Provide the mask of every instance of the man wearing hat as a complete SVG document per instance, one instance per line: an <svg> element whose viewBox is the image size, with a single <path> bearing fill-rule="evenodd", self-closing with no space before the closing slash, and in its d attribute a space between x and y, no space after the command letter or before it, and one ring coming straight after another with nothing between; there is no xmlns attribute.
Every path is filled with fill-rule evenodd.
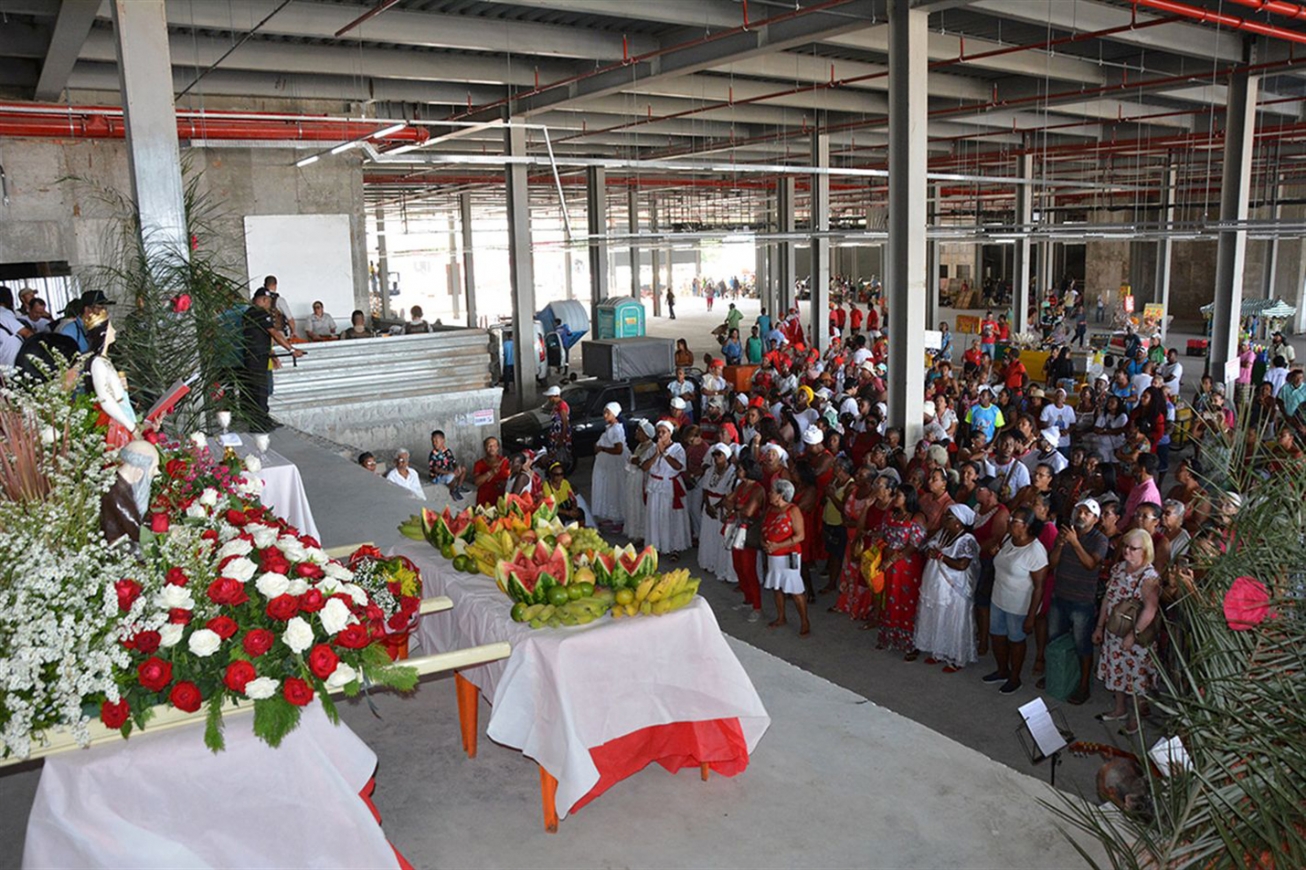
<svg viewBox="0 0 1306 870"><path fill-rule="evenodd" d="M103 291L89 290L81 294L78 301L79 311L74 318L59 329L59 333L73 338L78 344L79 352L87 353L90 349L87 320L99 320L108 315L106 306L116 304L107 298Z"/></svg>
<svg viewBox="0 0 1306 870"><path fill-rule="evenodd" d="M1272 334L1271 342L1268 351L1268 356L1271 360L1277 356L1282 356L1290 368L1295 361L1295 350L1291 344L1286 341L1281 331L1277 331Z"/></svg>
<svg viewBox="0 0 1306 870"><path fill-rule="evenodd" d="M272 354L271 345L274 341L297 357L303 356L304 352L293 347L281 332L277 329L272 315L273 298L266 288L261 287L253 295L252 302L242 317L243 347L241 388L242 410L252 433L266 432L275 427L268 410L270 378L269 370L279 368L281 364Z"/></svg>
<svg viewBox="0 0 1306 870"><path fill-rule="evenodd" d="M1101 566L1109 550L1109 540L1098 527L1102 512L1100 504L1094 498L1085 498L1076 504L1071 524L1061 527L1048 557L1050 570L1055 578L1048 619L1048 642L1068 633L1072 633L1080 666L1080 679L1078 687L1067 700L1072 704L1081 705L1089 698L1093 656L1092 636L1097 616L1096 596Z"/></svg>

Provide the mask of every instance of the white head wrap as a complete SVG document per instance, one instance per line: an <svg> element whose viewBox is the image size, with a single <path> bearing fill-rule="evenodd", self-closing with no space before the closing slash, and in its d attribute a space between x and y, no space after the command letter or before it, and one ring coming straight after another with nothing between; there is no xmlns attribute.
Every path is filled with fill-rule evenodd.
<svg viewBox="0 0 1306 870"><path fill-rule="evenodd" d="M622 408L620 404L616 402L609 402L604 407L604 411L610 413L614 416L618 416L622 413Z"/></svg>
<svg viewBox="0 0 1306 870"><path fill-rule="evenodd" d="M824 435L818 426L810 426L803 431L802 439L804 443L810 445L815 445L823 443L824 439Z"/></svg>
<svg viewBox="0 0 1306 870"><path fill-rule="evenodd" d="M973 526L975 515L973 509L963 504L955 503L948 507L949 512L959 520L964 525L968 527Z"/></svg>

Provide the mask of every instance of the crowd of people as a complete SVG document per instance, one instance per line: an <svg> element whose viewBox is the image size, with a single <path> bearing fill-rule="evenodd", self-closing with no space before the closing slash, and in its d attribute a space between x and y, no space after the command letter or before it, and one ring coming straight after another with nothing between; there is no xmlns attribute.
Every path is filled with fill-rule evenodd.
<svg viewBox="0 0 1306 870"><path fill-rule="evenodd" d="M1069 634L1080 678L1068 701L1084 704L1098 678L1114 701L1099 717L1133 733L1139 728L1130 698L1145 696L1157 678L1147 646L1168 643L1159 613L1175 599L1195 548L1218 549L1240 504L1229 465L1238 457L1263 474L1301 460L1306 427L1306 383L1287 343L1275 336L1268 373L1253 385L1250 354L1237 384L1239 399L1209 377L1187 380L1177 354L1157 338L1127 334L1125 353L1090 376L1072 355L1068 334L1041 371L1030 372L990 315L974 347L955 368L949 345L936 354L926 378L921 438L906 444L903 430L887 425L888 336L881 302L872 300L865 319L831 317L831 340L824 354L812 349L795 309L776 322L764 312L750 331L763 344L749 383L727 381L725 358L710 359L698 383L682 368L669 386L665 417L633 425L629 443L623 408L609 404L592 474L593 515L605 530L654 545L672 561L695 545L700 569L736 586L749 620L763 619L765 589L773 590L771 627L784 626L792 603L802 636L810 633L809 606L827 594L829 608L876 632L876 646L954 673L991 656L984 680L1008 695L1044 675L1049 643Z"/></svg>

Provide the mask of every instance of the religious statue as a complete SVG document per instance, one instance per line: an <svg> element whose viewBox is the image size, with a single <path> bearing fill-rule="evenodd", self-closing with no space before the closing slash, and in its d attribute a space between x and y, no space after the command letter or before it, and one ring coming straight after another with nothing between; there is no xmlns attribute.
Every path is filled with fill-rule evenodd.
<svg viewBox="0 0 1306 870"><path fill-rule="evenodd" d="M108 425L107 444L111 449L125 446L140 434L140 427L123 378L108 359L108 351L114 340L115 334L114 327L104 314L96 324L87 323L94 353L88 364L89 378L99 407L102 413L101 422Z"/></svg>
<svg viewBox="0 0 1306 870"><path fill-rule="evenodd" d="M111 543L125 536L135 545L139 540L141 523L149 508L152 480L158 475L160 460L157 449L146 440L132 440L119 450L120 463L115 481L101 499L100 525L106 540Z"/></svg>

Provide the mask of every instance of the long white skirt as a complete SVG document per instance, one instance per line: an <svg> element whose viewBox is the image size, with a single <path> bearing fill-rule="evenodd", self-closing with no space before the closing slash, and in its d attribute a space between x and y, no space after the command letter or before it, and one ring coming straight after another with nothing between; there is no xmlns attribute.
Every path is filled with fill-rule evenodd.
<svg viewBox="0 0 1306 870"><path fill-rule="evenodd" d="M732 551L726 548L723 532L724 525L720 519L711 517L704 509L700 515L700 529L698 549L698 563L700 568L728 582L737 583L738 579L733 564Z"/></svg>
<svg viewBox="0 0 1306 870"><path fill-rule="evenodd" d="M592 512L597 519L621 522L625 516L626 465L629 459L624 455L615 455L607 453L598 453L595 459L591 484Z"/></svg>
<svg viewBox="0 0 1306 870"><path fill-rule="evenodd" d="M798 558L799 568L789 568L789 555L767 555L766 575L762 586L767 589L777 590L787 594L804 595L806 590L801 575L801 554Z"/></svg>
<svg viewBox="0 0 1306 870"><path fill-rule="evenodd" d="M646 475L643 471L628 471L623 471L624 479L624 525L623 534L633 541L645 537L646 531L645 524L646 512L644 498Z"/></svg>
<svg viewBox="0 0 1306 870"><path fill-rule="evenodd" d="M929 560L924 570L916 620L914 643L916 648L955 667L961 667L977 661L972 598L968 593L964 595L948 584L948 573L959 586L965 582L965 572L953 571L936 560Z"/></svg>
<svg viewBox="0 0 1306 870"><path fill-rule="evenodd" d="M652 546L660 553L673 553L688 550L692 545L689 515L687 508L683 506L679 509L674 508L674 495L669 486L663 485L647 493L645 532L646 544Z"/></svg>

